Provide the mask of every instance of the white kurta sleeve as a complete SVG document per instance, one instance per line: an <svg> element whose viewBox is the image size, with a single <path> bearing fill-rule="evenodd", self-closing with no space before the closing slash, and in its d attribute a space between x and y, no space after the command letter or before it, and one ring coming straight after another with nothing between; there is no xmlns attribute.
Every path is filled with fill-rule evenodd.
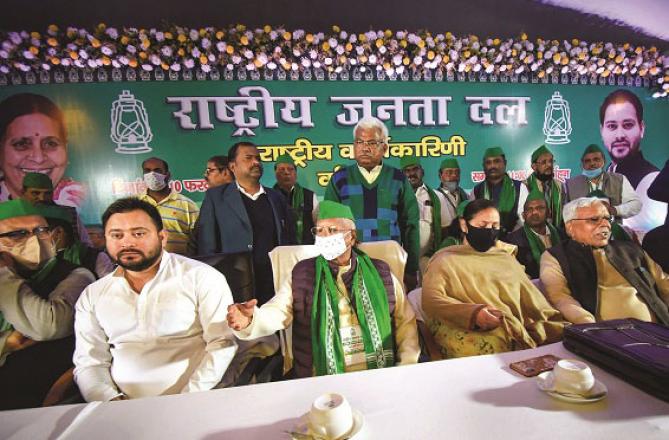
<svg viewBox="0 0 669 440"><path fill-rule="evenodd" d="M614 207L617 212L617 216L624 218L628 218L638 214L641 210L642 206L641 200L628 180L624 175L623 177L621 197L622 201L620 205Z"/></svg>
<svg viewBox="0 0 669 440"><path fill-rule="evenodd" d="M181 392L207 391L211 389L219 383L237 351L237 345L226 319L227 307L233 303L232 294L226 279L221 273L210 267L203 267L200 271L197 281L198 315L203 331L203 338L206 345L205 355Z"/></svg>
<svg viewBox="0 0 669 440"><path fill-rule="evenodd" d="M518 221L516 229L524 224L523 213L524 209L524 205L527 199L528 195L528 189L525 184L521 182L519 193L519 196L517 210Z"/></svg>
<svg viewBox="0 0 669 440"><path fill-rule="evenodd" d="M251 323L247 328L240 331L232 331L240 340L251 340L270 335L280 330L286 329L292 324L293 316L293 298L290 283L284 283L272 299L260 307L255 308Z"/></svg>
<svg viewBox="0 0 669 440"><path fill-rule="evenodd" d="M112 357L107 337L95 314L95 299L94 292L89 288L84 291L76 305L75 331L76 345L73 360L75 366L74 373L75 380L85 400L89 402L94 401L108 401L122 394L118 389L111 376L110 370L112 361Z"/></svg>
<svg viewBox="0 0 669 440"><path fill-rule="evenodd" d="M0 272L0 309L6 320L12 324L15 329L25 336L37 341L51 340L61 338L72 334L74 309L74 305L82 291L96 279L87 269L79 268L74 270L54 288L47 299L43 299L35 293L25 280L6 267L1 267Z"/></svg>

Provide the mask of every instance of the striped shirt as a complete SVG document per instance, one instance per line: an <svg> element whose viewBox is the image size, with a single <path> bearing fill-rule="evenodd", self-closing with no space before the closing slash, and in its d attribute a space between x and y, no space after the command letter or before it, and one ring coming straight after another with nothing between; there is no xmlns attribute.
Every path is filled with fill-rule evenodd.
<svg viewBox="0 0 669 440"><path fill-rule="evenodd" d="M164 249L169 252L185 255L188 255L188 245L191 234L195 233L195 226L197 218L199 214L199 208L192 200L172 190L169 195L159 203L145 192L139 196L140 199L149 203L157 208L162 218L164 228L168 235L167 244Z"/></svg>

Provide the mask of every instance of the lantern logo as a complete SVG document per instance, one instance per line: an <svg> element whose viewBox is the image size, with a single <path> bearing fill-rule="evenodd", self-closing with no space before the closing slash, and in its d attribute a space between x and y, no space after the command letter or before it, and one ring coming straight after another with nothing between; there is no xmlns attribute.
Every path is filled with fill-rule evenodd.
<svg viewBox="0 0 669 440"><path fill-rule="evenodd" d="M543 130L546 144L559 145L566 144L570 142L569 136L572 132L569 103L563 99L560 93L556 91L546 103Z"/></svg>
<svg viewBox="0 0 669 440"><path fill-rule="evenodd" d="M148 116L143 103L132 95L129 90L123 90L118 99L113 102L111 110L111 129L110 138L117 145L116 152L122 154L133 154L146 153L153 150L148 144L153 139L153 134L149 125Z"/></svg>

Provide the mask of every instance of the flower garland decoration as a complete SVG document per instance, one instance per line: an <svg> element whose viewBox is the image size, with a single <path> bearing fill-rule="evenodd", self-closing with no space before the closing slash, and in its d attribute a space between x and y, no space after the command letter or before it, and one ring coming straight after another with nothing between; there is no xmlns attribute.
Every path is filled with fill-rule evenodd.
<svg viewBox="0 0 669 440"><path fill-rule="evenodd" d="M113 81L162 80L220 79L257 80L396 80L560 83L641 86L652 88L654 98L666 97L669 92L669 54L662 54L657 48L605 42L588 42L577 39L567 40L530 39L525 33L514 39L480 38L475 35L456 37L451 32L441 33L380 30L354 34L334 25L328 33L268 26L252 29L240 24L223 28L193 28L171 25L163 29L113 28L101 23L91 30L73 27L61 28L52 24L43 32L0 32L0 85L28 83L107 81L110 74Z"/></svg>

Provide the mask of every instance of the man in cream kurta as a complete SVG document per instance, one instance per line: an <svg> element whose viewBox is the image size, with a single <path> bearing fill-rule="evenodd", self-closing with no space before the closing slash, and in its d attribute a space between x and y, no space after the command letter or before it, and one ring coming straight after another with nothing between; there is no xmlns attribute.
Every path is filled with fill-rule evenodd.
<svg viewBox="0 0 669 440"><path fill-rule="evenodd" d="M220 381L235 353L237 346L225 320L225 308L232 303L232 296L224 276L210 266L163 250L161 244L166 238L157 209L139 199L121 199L111 204L103 217L109 253L121 267L88 287L77 302L75 323L76 347L74 358L75 378L86 401L103 401L209 390Z"/></svg>
<svg viewBox="0 0 669 440"><path fill-rule="evenodd" d="M611 319L634 318L645 321L659 321L669 326L669 276L635 243L616 240L610 242L611 226L606 205L596 198L580 198L567 204L564 211L567 233L572 238L543 253L541 260L540 276L549 300L570 322L579 324Z"/></svg>
<svg viewBox="0 0 669 440"><path fill-rule="evenodd" d="M318 222L316 227L317 243L319 234L334 235L343 232L346 236L346 245L341 255L328 262L335 278L337 300L336 307L344 356L344 368L346 372L362 370L369 368L359 340L360 323L352 302L353 296L350 290L350 275L358 264L357 252L353 247L355 240L355 230L350 209L336 202L324 201L321 205ZM301 322L294 322L299 319L309 321L312 313L305 311L304 303L312 304L312 299L299 297L302 291L313 292L315 279L309 270L314 264L314 259L309 259L298 263L293 271L292 289L280 289L271 300L259 308L255 306L255 300L229 307L228 322L236 336L244 341L268 335L293 325L293 352L300 351L300 333L305 333ZM387 273L387 278L392 277L391 282L394 300L394 309L392 313L392 334L394 338L396 365L416 363L420 352L414 313L405 297L401 283L391 274ZM296 359L296 377L316 374L316 370L309 365L307 371L299 368L299 359ZM331 217L330 205L338 205L337 209L343 209L349 215L337 214L342 217ZM303 345L312 348L307 335L302 334ZM350 334L342 329L352 329ZM311 358L310 351L306 357Z"/></svg>

